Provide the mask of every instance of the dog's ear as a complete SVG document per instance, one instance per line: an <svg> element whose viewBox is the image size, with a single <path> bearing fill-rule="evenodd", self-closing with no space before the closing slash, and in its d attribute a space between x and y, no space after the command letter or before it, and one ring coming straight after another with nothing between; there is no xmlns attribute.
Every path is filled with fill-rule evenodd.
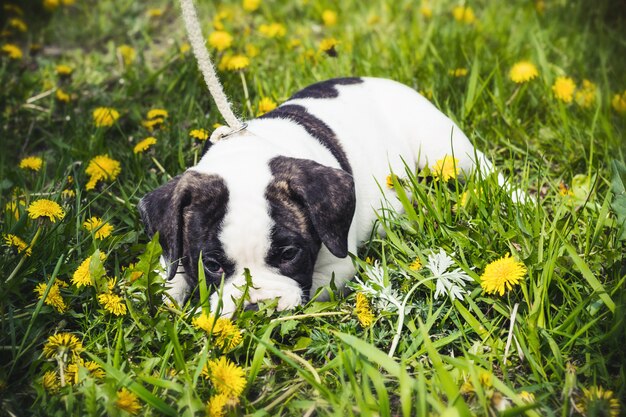
<svg viewBox="0 0 626 417"><path fill-rule="evenodd" d="M313 225L321 240L333 255L342 258L346 257L348 253L348 235L354 214L356 202L354 181L352 175L348 172L323 165L311 160L280 156L270 160L270 167L275 178L286 181L293 196L302 202L309 215Z"/></svg>
<svg viewBox="0 0 626 417"><path fill-rule="evenodd" d="M212 190L218 189L225 190L223 181L219 176L208 175L193 171L188 171L174 178L167 183L144 196L137 205L142 220L145 226L146 233L151 239L157 231L163 251L163 255L169 264L168 273L168 279L172 278L176 273L180 261L183 256L183 232L185 225L185 211L196 200L206 201L212 194ZM210 210L208 203L205 209Z"/></svg>

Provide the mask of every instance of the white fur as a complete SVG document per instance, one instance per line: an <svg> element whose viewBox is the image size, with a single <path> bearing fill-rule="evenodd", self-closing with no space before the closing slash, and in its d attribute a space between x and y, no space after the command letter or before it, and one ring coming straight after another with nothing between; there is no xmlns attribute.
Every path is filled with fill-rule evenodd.
<svg viewBox="0 0 626 417"><path fill-rule="evenodd" d="M392 190L384 188L388 172L404 173L405 163L410 167L430 165L447 155L454 155L458 160L458 167L467 172L474 168L476 156L485 173L492 171L492 165L481 152L477 151L459 128L427 100L410 88L394 81L374 78L363 78L364 82L359 84L334 86L339 90L339 97L327 99L299 99L286 102L303 106L335 132L347 156L353 171L357 202L348 240L348 250L356 254L357 247L368 238L376 217L375 211L385 204L391 204L397 211L402 208ZM192 170L208 174L218 174L225 180L229 193L227 213L223 223L220 238L227 256L236 262L236 273L225 282L222 301L224 314L232 314L244 284L243 269L249 267L254 285L250 290L250 302L279 297L278 309L292 308L302 301L302 293L296 282L282 275L264 263L270 243L269 234L273 224L265 196L265 189L272 178L268 165L269 160L278 155L310 159L327 166L340 167L328 149L307 133L304 128L289 121L277 119L254 119L249 122L246 130L214 145ZM334 272L337 286L341 286L354 275L354 267L349 257L341 259L334 256L323 245L314 269L312 293L329 282ZM184 281L176 280L173 286L176 299L189 291ZM217 304L217 293L211 299L213 306Z"/></svg>

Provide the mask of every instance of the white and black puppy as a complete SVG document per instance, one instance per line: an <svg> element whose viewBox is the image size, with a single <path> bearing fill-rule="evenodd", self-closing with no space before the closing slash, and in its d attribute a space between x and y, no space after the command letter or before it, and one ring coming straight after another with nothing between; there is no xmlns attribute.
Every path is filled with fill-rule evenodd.
<svg viewBox="0 0 626 417"><path fill-rule="evenodd" d="M197 284L198 256L202 255L207 281L215 289L224 278L222 314L232 314L245 286L244 267L249 269L253 283L246 305L278 297L278 309L288 309L299 305L334 277L339 287L354 276L355 269L348 253L356 253L357 247L369 237L376 218L375 210L384 205L401 208L392 191L382 186L390 172L404 173L405 165L423 167L453 153L461 170L468 172L478 163L488 173L493 167L453 122L413 89L391 80L372 78L340 78L317 83L303 89L273 111L249 121L246 129L212 145L197 164L146 196L139 202L139 210L149 235L159 232L170 283L169 294L181 304ZM211 299L212 306L218 302L216 292Z"/></svg>

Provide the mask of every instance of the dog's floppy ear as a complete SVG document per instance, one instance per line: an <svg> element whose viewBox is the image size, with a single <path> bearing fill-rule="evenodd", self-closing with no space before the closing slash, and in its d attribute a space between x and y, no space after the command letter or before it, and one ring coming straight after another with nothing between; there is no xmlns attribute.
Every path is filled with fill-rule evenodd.
<svg viewBox="0 0 626 417"><path fill-rule="evenodd" d="M169 264L168 279L172 278L176 273L180 261L183 256L183 232L185 220L184 212L192 203L194 199L204 199L212 194L211 192L214 188L214 182L218 181L223 185L221 178L212 175L208 175L193 171L188 171L177 176L162 186L149 193L140 200L138 207L141 218L145 226L146 234L151 238L159 231L159 241L163 250L163 255Z"/></svg>
<svg viewBox="0 0 626 417"><path fill-rule="evenodd" d="M309 215L313 225L321 240L333 255L342 258L346 257L348 253L348 234L354 214L356 201L354 183L352 175L345 171L323 165L311 160L280 156L270 160L270 167L275 178L286 181L293 196L302 202Z"/></svg>

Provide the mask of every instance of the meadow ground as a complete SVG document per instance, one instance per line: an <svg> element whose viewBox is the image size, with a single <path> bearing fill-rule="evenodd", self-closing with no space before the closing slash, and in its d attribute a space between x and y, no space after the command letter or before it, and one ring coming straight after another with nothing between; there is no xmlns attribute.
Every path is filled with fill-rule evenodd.
<svg viewBox="0 0 626 417"><path fill-rule="evenodd" d="M156 272L160 247L146 238L135 207L140 197L197 161L207 135L220 121L187 45L176 2L31 0L2 4L0 23L0 177L2 246L0 250L0 415L174 415L409 416L443 415L618 416L626 408L625 323L626 172L623 137L626 126L626 13L619 2L606 1L421 1L201 1L198 10L224 85L237 113L248 119L268 110L308 83L338 76L367 75L393 78L417 89L453 119L517 186L535 196L529 204L514 204L493 178L458 180L450 163L393 173L380 187L393 187L406 212L380 212L385 237L374 234L355 259L360 269L353 293L279 314L270 301L257 312L243 311L234 321L211 318L206 309L206 285L198 285L203 314L162 302L163 284Z"/></svg>

